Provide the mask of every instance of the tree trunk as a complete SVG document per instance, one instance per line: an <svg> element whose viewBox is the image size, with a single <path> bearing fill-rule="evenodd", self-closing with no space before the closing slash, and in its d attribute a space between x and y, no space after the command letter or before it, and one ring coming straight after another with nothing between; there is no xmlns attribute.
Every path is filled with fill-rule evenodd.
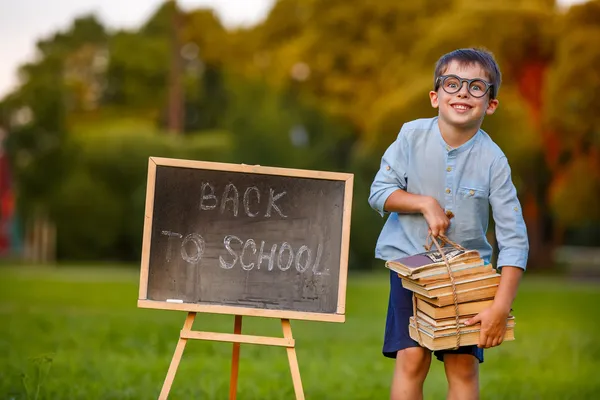
<svg viewBox="0 0 600 400"><path fill-rule="evenodd" d="M54 223L48 219L44 213L36 213L34 217L26 224L23 254L24 261L35 264L48 264L56 262L56 227Z"/></svg>

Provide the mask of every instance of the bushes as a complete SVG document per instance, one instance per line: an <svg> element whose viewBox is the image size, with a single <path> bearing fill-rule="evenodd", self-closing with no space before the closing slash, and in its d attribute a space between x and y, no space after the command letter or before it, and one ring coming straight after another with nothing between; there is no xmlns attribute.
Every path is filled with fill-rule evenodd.
<svg viewBox="0 0 600 400"><path fill-rule="evenodd" d="M171 136L165 133L131 128L129 131L107 129L100 134L79 133L72 139L74 152L71 156L67 175L50 202L50 213L57 226L57 255L59 259L80 260L107 260L138 261L140 256L142 239L148 160L149 156L190 159L223 161L228 159L230 140L227 132L202 132L188 136Z"/></svg>

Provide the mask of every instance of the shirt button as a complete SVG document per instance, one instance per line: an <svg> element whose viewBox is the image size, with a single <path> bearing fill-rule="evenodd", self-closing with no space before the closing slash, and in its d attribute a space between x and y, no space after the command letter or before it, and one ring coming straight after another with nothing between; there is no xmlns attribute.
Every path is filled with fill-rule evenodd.
<svg viewBox="0 0 600 400"><path fill-rule="evenodd" d="M470 190L469 193L472 197L475 193L474 190Z"/></svg>
<svg viewBox="0 0 600 400"><path fill-rule="evenodd" d="M450 172L452 169L453 168L449 166L446 168L447 172Z"/></svg>
<svg viewBox="0 0 600 400"><path fill-rule="evenodd" d="M390 166L386 166L386 170L390 171L389 170L392 168Z"/></svg>
<svg viewBox="0 0 600 400"><path fill-rule="evenodd" d="M514 211L518 212L516 211L518 211L518 207L514 207Z"/></svg>
<svg viewBox="0 0 600 400"><path fill-rule="evenodd" d="M448 194L452 193L451 192L451 189L449 188L448 188L444 191Z"/></svg>

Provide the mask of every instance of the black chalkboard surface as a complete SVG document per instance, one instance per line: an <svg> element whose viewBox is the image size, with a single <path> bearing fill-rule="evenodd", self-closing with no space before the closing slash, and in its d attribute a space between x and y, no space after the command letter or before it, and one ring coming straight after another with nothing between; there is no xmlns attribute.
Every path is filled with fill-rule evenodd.
<svg viewBox="0 0 600 400"><path fill-rule="evenodd" d="M151 157L149 163L145 221L138 307L167 309L338 322L344 321L349 236L353 178L351 174L160 158Z"/></svg>

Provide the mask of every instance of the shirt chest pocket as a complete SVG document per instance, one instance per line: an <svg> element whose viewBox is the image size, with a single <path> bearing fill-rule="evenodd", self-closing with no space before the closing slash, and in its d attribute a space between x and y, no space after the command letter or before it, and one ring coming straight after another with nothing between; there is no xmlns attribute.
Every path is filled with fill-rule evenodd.
<svg viewBox="0 0 600 400"><path fill-rule="evenodd" d="M489 205L488 198L488 191L475 186L463 185L458 188L456 198L456 229L459 230L464 237L473 238L477 238L485 234L485 226L487 226Z"/></svg>
<svg viewBox="0 0 600 400"><path fill-rule="evenodd" d="M486 200L488 197L487 191L483 189L469 186L461 186L458 190L458 195L460 198L460 200L468 200L470 199L474 201L481 200L481 199Z"/></svg>
<svg viewBox="0 0 600 400"><path fill-rule="evenodd" d="M460 186L457 192L457 206L462 212L463 216L468 217L476 215L483 215L488 209L488 191L474 186L463 185L465 186Z"/></svg>

